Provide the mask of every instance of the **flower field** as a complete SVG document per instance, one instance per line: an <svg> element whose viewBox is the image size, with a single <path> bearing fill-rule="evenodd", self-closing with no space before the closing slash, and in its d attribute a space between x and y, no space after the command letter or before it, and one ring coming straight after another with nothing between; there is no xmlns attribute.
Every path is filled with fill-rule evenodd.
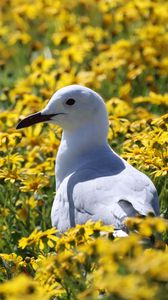
<svg viewBox="0 0 168 300"><path fill-rule="evenodd" d="M48 300L65 299L94 300L98 299L109 300L142 300L155 299L168 300L168 124L168 2L164 0L53 0L0 0L0 155L0 300ZM109 143L113 149L134 166L148 175L153 181L158 191L162 219L153 217L128 219L127 223L130 233L128 237L115 239L112 226L105 226L100 222L95 223L89 222L71 229L63 235L59 234L55 228L51 228L50 213L55 191L54 163L61 136L61 128L49 124L39 124L19 131L15 129L18 122L26 116L43 108L56 90L70 84L80 84L91 88L101 94L105 100L109 114Z"/></svg>

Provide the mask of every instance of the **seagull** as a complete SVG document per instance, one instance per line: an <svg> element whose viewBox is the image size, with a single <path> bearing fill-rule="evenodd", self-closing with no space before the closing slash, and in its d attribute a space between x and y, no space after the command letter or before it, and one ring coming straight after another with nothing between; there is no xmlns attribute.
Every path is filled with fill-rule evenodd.
<svg viewBox="0 0 168 300"><path fill-rule="evenodd" d="M107 225L112 225L117 230L125 232L126 231L124 223L125 219L139 214L145 216L152 212L155 216L159 215L159 203L156 189L151 180L144 174L136 169L111 149L107 141L108 129L108 115L105 104L101 96L94 91L86 87L79 85L71 85L62 88L53 95L45 108L39 112L31 115L20 121L16 128L19 129L41 122L52 123L62 127L63 131L62 138L56 158L56 165L55 169L56 179L56 194L52 205L51 216L52 226L57 228L60 232L64 232L77 224L84 224L89 220L96 221L100 220Z"/></svg>

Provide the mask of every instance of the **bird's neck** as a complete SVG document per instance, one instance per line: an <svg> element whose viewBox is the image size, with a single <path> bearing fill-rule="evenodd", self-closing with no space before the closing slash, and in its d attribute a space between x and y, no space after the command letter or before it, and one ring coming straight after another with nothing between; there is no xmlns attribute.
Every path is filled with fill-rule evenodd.
<svg viewBox="0 0 168 300"><path fill-rule="evenodd" d="M66 130L63 133L60 146L57 154L56 161L56 188L58 189L61 183L64 179L66 177L85 164L99 156L103 151L109 147L107 141L108 123L104 124L99 127L100 124L91 122L93 124L87 124L87 126L79 128L75 131L71 132Z"/></svg>

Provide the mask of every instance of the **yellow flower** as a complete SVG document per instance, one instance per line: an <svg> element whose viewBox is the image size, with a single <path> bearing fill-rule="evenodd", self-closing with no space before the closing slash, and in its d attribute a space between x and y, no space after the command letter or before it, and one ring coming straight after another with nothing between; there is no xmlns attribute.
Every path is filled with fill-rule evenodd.
<svg viewBox="0 0 168 300"><path fill-rule="evenodd" d="M31 37L28 33L24 32L24 33L20 31L15 31L15 33L10 37L9 44L12 45L18 42L21 42L22 44L26 44L30 42L31 38Z"/></svg>
<svg viewBox="0 0 168 300"><path fill-rule="evenodd" d="M130 106L129 106L127 102L124 101L117 98L113 98L110 100L108 100L106 104L108 112L109 112L110 116L112 116L112 115L116 117L124 117L128 115L132 110Z"/></svg>
<svg viewBox="0 0 168 300"><path fill-rule="evenodd" d="M134 99L134 103L143 103L148 102L152 104L160 105L164 105L167 106L168 104L168 95L167 93L163 95L154 93L155 92L151 92L150 91L149 96L143 97L138 97Z"/></svg>
<svg viewBox="0 0 168 300"><path fill-rule="evenodd" d="M26 300L32 300L36 298L38 300L42 299L43 298L44 300L48 300L49 298L42 289L38 285L34 280L29 277L25 275L19 275L19 276L9 281L5 282L0 285L0 295L6 299L9 300L20 300L24 298Z"/></svg>
<svg viewBox="0 0 168 300"><path fill-rule="evenodd" d="M53 248L53 243L51 246L52 241L56 242L58 239L55 235L56 231L57 232L55 228L51 228L43 232L36 229L31 233L29 237L26 238L26 237L21 238L20 242L19 240L19 247L23 249L28 246L30 246L34 244L35 246L39 246L40 250L43 250L44 248L44 244L43 239L47 239L49 243L49 247Z"/></svg>
<svg viewBox="0 0 168 300"><path fill-rule="evenodd" d="M2 170L0 170L0 179L4 179L5 183L7 181L11 181L9 182L13 183L17 180L21 180L21 173L22 171L14 165L13 165L11 169L10 167L10 169L6 167Z"/></svg>
<svg viewBox="0 0 168 300"><path fill-rule="evenodd" d="M168 267L168 253L162 253L161 251L157 251L153 249L150 249L150 251L145 251L145 253L137 258L134 262L130 262L130 268L133 272L137 270L140 274L145 275L145 274L156 280L160 281L160 282L164 281L167 282L168 278L168 271L167 273Z"/></svg>
<svg viewBox="0 0 168 300"><path fill-rule="evenodd" d="M49 180L47 176L46 176L42 173L35 172L37 171L35 171L34 173L28 175L28 173L22 180L22 186L20 188L21 191L24 192L31 192L29 191L35 192L47 185L49 184ZM38 177L37 174L37 173L38 173Z"/></svg>

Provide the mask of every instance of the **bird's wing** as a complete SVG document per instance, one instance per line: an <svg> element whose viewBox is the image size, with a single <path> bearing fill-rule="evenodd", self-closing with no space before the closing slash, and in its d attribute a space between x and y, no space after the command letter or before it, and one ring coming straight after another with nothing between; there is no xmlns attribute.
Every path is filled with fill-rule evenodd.
<svg viewBox="0 0 168 300"><path fill-rule="evenodd" d="M77 223L84 223L89 219L96 220L101 220L106 224L113 224L116 228L120 228L123 221L127 216L132 216L138 213L146 216L149 212L153 212L155 215L159 214L159 210L157 194L155 187L147 176L130 166L119 173L102 175L100 171L91 168L79 170L70 177L67 184L67 193L69 204L70 217L71 221L71 226L73 226Z"/></svg>

